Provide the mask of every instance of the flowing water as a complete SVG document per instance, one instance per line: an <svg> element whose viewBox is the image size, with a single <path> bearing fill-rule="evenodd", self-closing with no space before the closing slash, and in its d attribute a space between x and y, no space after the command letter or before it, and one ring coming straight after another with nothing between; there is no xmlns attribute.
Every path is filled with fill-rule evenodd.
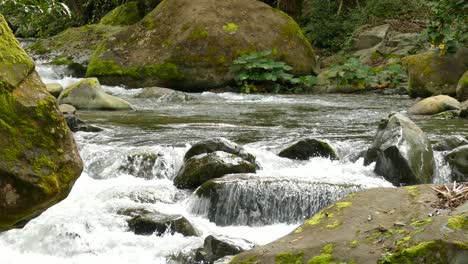
<svg viewBox="0 0 468 264"><path fill-rule="evenodd" d="M257 244L268 243L290 232L319 209L349 193L368 188L392 186L373 172L372 167L364 167L361 160L350 162L372 142L379 120L393 111L403 111L415 102L404 96L358 95L254 95L201 93L192 95L181 101L137 98L142 89L126 90L120 87L104 87L106 91L130 101L137 110L118 112L94 111L79 111L79 117L89 123L105 129L99 133L77 132L75 137L86 167L67 198L27 224L23 229L11 230L0 234L0 254L2 263L169 263L172 256L188 252L203 245L204 238L212 234L245 239ZM255 155L261 168L255 175L231 176L225 178L226 185L218 194L217 202L201 198L189 191L179 190L173 186L172 181L183 162L183 156L194 142L214 137L223 137L244 145L247 151ZM198 237L184 237L178 233L159 236L139 236L129 231L126 221L129 217L118 213L124 208L142 208L167 214L179 214L185 216L202 235ZM281 158L276 155L281 149L306 136L328 141L336 148L342 160L334 161L322 158L313 158L308 161L294 161ZM468 125L460 120L435 120L425 117L414 119L432 140L451 135L468 133ZM37 69L44 82L59 82L65 86L79 80L63 76L58 68L40 64ZM434 182L446 182L449 170L443 163L442 153L436 153L438 172ZM210 213L210 208L217 210Z"/></svg>

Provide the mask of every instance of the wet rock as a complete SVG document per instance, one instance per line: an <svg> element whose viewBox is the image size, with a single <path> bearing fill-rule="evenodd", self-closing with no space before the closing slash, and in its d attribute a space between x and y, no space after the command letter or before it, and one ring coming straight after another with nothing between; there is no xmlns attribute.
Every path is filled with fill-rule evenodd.
<svg viewBox="0 0 468 264"><path fill-rule="evenodd" d="M117 7L108 13L101 19L99 23L104 25L115 26L121 26L130 25L134 24L143 18L142 14L139 9L137 1L131 1L123 4Z"/></svg>
<svg viewBox="0 0 468 264"><path fill-rule="evenodd" d="M408 88L408 92L411 97L428 97L434 95L450 95L455 96L458 82L462 76L468 69L468 62L466 59L468 55L468 48L460 47L456 54L448 54L441 57L438 51L434 50L425 53L409 56L403 59L403 63L406 67L408 71L408 79L409 83Z"/></svg>
<svg viewBox="0 0 468 264"><path fill-rule="evenodd" d="M431 116L431 118L438 119L443 119L445 120L454 119L458 117L460 113L460 110L452 110L450 111L445 111Z"/></svg>
<svg viewBox="0 0 468 264"><path fill-rule="evenodd" d="M449 96L443 95L439 95L427 98L426 98L418 102L409 108L408 113L416 115L432 115L451 110L460 110L461 105L459 101Z"/></svg>
<svg viewBox="0 0 468 264"><path fill-rule="evenodd" d="M424 132L414 123L408 118L398 113L396 114L391 114L388 118L381 121L377 134L371 147L368 151L364 162L366 166L373 162L377 162L374 170L376 174L381 175L387 180L395 185L404 184L411 184L430 183L433 177L435 164L431 144Z"/></svg>
<svg viewBox="0 0 468 264"><path fill-rule="evenodd" d="M149 88L144 88L142 92L135 97L140 98L154 98L158 100L160 102L170 102L174 103L185 102L189 101L194 100L194 96L187 93L182 92L173 90L172 89L156 87L151 87Z"/></svg>
<svg viewBox="0 0 468 264"><path fill-rule="evenodd" d="M460 101L467 100L468 100L468 71L466 71L460 79L458 83L456 92L457 96L457 97Z"/></svg>
<svg viewBox="0 0 468 264"><path fill-rule="evenodd" d="M251 153L246 152L244 148L231 141L224 138L214 138L195 143L186 153L184 157L185 161L189 159L194 156L206 153L210 153L218 151L222 151L228 153L233 154L242 158L254 164L256 159Z"/></svg>
<svg viewBox="0 0 468 264"><path fill-rule="evenodd" d="M71 105L67 104L60 104L59 108L63 115L68 126L72 132L82 131L85 132L101 132L102 130L101 128L88 124L87 124L76 116L76 108Z"/></svg>
<svg viewBox="0 0 468 264"><path fill-rule="evenodd" d="M224 177L208 181L195 191L197 198L191 201L190 208L191 213L205 216L212 222L220 226L239 225L260 226L281 223L287 223L291 224L301 222L305 217L309 217L335 201L349 194L362 190L363 186L356 184L334 184L323 182L315 182L293 177L270 177L251 175L229 175Z"/></svg>
<svg viewBox="0 0 468 264"><path fill-rule="evenodd" d="M307 160L312 157L319 157L328 158L334 160L338 159L336 152L329 144L323 141L315 139L303 139L281 151L278 156L291 159L302 160Z"/></svg>
<svg viewBox="0 0 468 264"><path fill-rule="evenodd" d="M294 67L294 74L301 75L310 74L315 68L315 53L304 37L299 27L293 19L281 12L277 12L268 5L259 1L243 0L220 1L204 0L195 1L187 0L166 0L139 22L126 28L103 41L93 55L86 73L87 77L98 77L103 84L112 85L124 84L129 87L144 87L161 86L189 92L206 91L229 84L233 77L228 68L241 51L279 50L277 57ZM238 13L243 13L240 20Z"/></svg>
<svg viewBox="0 0 468 264"><path fill-rule="evenodd" d="M466 118L468 117L468 100L465 100L461 105L461 110L459 114L459 117Z"/></svg>
<svg viewBox="0 0 468 264"><path fill-rule="evenodd" d="M452 181L463 182L467 182L468 180L468 145L464 145L453 150L449 153L446 156L446 160L450 166L452 170L451 177L452 177Z"/></svg>
<svg viewBox="0 0 468 264"><path fill-rule="evenodd" d="M433 149L439 151L447 151L452 150L463 145L468 145L468 139L467 139L462 136L457 135L448 137L442 139L433 146Z"/></svg>
<svg viewBox="0 0 468 264"><path fill-rule="evenodd" d="M198 187L208 180L221 177L228 174L243 173L256 173L256 165L236 155L220 151L210 153L193 156L187 160L178 173L174 180L174 185L179 188L184 189L194 189Z"/></svg>
<svg viewBox="0 0 468 264"><path fill-rule="evenodd" d="M48 83L50 84L46 84L47 91L52 95L57 98L58 98L60 94L63 90L63 86L57 83Z"/></svg>
<svg viewBox="0 0 468 264"><path fill-rule="evenodd" d="M187 219L182 216L178 215L166 215L158 213L147 213L136 216L127 221L128 223L129 229L138 235L148 235L155 234L159 236L167 232L171 233L169 234L179 233L185 236L198 236L198 232L194 228Z"/></svg>
<svg viewBox="0 0 468 264"><path fill-rule="evenodd" d="M4 18L0 13L0 183L0 232L17 227L22 227L31 219L38 216L48 208L66 198L71 190L77 178L81 175L83 164L71 132L67 127L54 97L48 93L45 86L34 69L34 62L21 47L8 26Z"/></svg>
<svg viewBox="0 0 468 264"><path fill-rule="evenodd" d="M122 99L108 94L104 92L96 78L87 78L89 79L84 79L77 83L66 88L61 94L58 100L61 104L70 104L79 109L86 109L109 110L130 110L133 108L129 103Z"/></svg>
<svg viewBox="0 0 468 264"><path fill-rule="evenodd" d="M247 250L252 249L255 245L245 240L241 239L233 239L223 236L211 236L206 237L204 243L204 247L198 250L196 254L196 259L205 263L213 263L217 260L223 257L228 256L235 255Z"/></svg>
<svg viewBox="0 0 468 264"><path fill-rule="evenodd" d="M466 243L461 241L466 241L466 209L467 203L453 211L447 210L440 210L434 215L435 209L431 206L440 200L433 190L428 185L420 185L403 188L380 188L364 191L347 197L328 207L306 221L293 232L269 244L255 248L238 255L230 262L234 264L247 263L254 260L258 264L281 263L434 263L465 263L468 258Z"/></svg>

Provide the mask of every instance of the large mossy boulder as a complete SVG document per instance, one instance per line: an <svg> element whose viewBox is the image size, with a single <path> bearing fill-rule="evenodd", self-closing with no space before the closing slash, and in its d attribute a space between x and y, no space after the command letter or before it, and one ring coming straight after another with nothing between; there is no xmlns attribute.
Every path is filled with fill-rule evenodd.
<svg viewBox="0 0 468 264"><path fill-rule="evenodd" d="M437 96L433 96L422 100L418 102L409 108L408 113L416 115L432 115L447 111L454 110L460 110L461 105L459 101L449 96L445 95L439 95Z"/></svg>
<svg viewBox="0 0 468 264"><path fill-rule="evenodd" d="M68 104L72 105L78 109L82 109L113 110L129 110L133 109L131 105L123 99L107 94L102 88L96 78L87 78L89 79L84 79L79 82L68 87L62 92L58 99L61 104Z"/></svg>
<svg viewBox="0 0 468 264"><path fill-rule="evenodd" d="M328 158L334 160L338 159L336 152L328 143L320 140L314 139L303 139L288 147L280 152L278 156L291 159L302 160L307 160L312 157L319 157Z"/></svg>
<svg viewBox="0 0 468 264"><path fill-rule="evenodd" d="M457 98L461 101L468 100L468 71L466 71L460 79L457 86L456 92Z"/></svg>
<svg viewBox="0 0 468 264"><path fill-rule="evenodd" d="M130 25L134 24L143 18L142 13L144 12L140 12L138 2L136 1L131 1L123 4L111 11L102 18L99 23L104 25L115 26L121 26Z"/></svg>
<svg viewBox="0 0 468 264"><path fill-rule="evenodd" d="M164 0L142 20L107 39L96 50L89 65L86 75L90 77L98 77L103 84L112 85L124 84L130 87L143 87L162 86L187 91L204 91L224 85L231 81L233 77L228 68L238 56L254 51L273 50L276 59L284 61L293 67L295 74L311 74L315 66L315 53L294 20L285 14L259 1L251 0L237 0L227 1L205 0L196 1L186 0Z"/></svg>
<svg viewBox="0 0 468 264"><path fill-rule="evenodd" d="M73 138L72 134L68 128L53 96L49 94L34 69L34 62L21 47L6 23L4 17L0 14L0 232L9 229L21 226L40 214L48 208L67 197L75 181L81 173L83 165Z"/></svg>
<svg viewBox="0 0 468 264"><path fill-rule="evenodd" d="M174 179L174 185L179 188L186 189L195 189L207 181L212 179L221 177L228 174L243 173L256 173L256 164L248 161L234 154L220 151L194 156L188 159L184 164Z"/></svg>
<svg viewBox="0 0 468 264"><path fill-rule="evenodd" d="M463 182L467 182L468 180L468 145L464 145L457 148L453 150L446 155L446 160L451 168L452 172L451 175L452 181Z"/></svg>
<svg viewBox="0 0 468 264"><path fill-rule="evenodd" d="M431 144L425 133L413 122L408 118L398 113L389 115L387 119L382 120L373 143L367 153L364 161L365 165L376 162L374 172L382 176L393 184L397 186L401 184L412 184L431 183L433 178L435 163Z"/></svg>
<svg viewBox="0 0 468 264"><path fill-rule="evenodd" d="M403 63L406 67L408 72L408 94L412 97L427 97L441 94L455 96L458 82L462 76L468 69L468 48L460 47L455 54L448 54L442 55L437 51L433 50L425 53L409 56L403 59Z"/></svg>
<svg viewBox="0 0 468 264"><path fill-rule="evenodd" d="M468 206L466 202L460 207L454 210L440 210L435 212L433 206L439 203L439 199L435 192L428 185L399 188L378 188L351 195L328 207L306 221L293 232L282 238L269 244L255 248L237 255L230 263L234 264L247 263L267 264L272 263L302 263L315 264L332 263L397 264L408 263L441 264L453 264L466 263L468 259L466 233L468 229L467 212Z"/></svg>

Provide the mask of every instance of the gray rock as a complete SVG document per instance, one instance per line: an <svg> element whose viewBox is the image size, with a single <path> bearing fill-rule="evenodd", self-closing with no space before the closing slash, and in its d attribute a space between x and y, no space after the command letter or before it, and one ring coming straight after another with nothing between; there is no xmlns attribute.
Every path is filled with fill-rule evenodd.
<svg viewBox="0 0 468 264"><path fill-rule="evenodd" d="M408 113L416 115L432 115L451 110L460 110L461 105L459 101L449 96L445 95L437 95L439 96L434 96L426 98L418 102L409 108Z"/></svg>
<svg viewBox="0 0 468 264"><path fill-rule="evenodd" d="M438 142L433 146L433 149L439 151L447 151L452 150L463 145L468 145L468 139L464 138L463 136L455 135L456 136L452 136L444 138Z"/></svg>
<svg viewBox="0 0 468 264"><path fill-rule="evenodd" d="M67 104L60 104L59 108L63 115L68 127L69 127L72 132L82 131L85 132L101 132L102 130L101 128L88 124L83 121L76 116L76 109L74 106Z"/></svg>
<svg viewBox="0 0 468 264"><path fill-rule="evenodd" d="M151 87L149 88L144 88L142 92L135 97L140 98L154 98L158 100L158 102L165 102L180 103L193 100L196 98L194 96L187 93L182 92L173 90L172 89L156 87Z"/></svg>
<svg viewBox="0 0 468 264"><path fill-rule="evenodd" d="M453 150L449 153L446 156L446 160L450 166L452 170L451 177L452 177L452 181L463 182L467 182L468 180L468 145L464 145Z"/></svg>
<svg viewBox="0 0 468 264"><path fill-rule="evenodd" d="M461 110L459 116L459 117L466 118L468 117L468 100L465 100L461 105Z"/></svg>
<svg viewBox="0 0 468 264"><path fill-rule="evenodd" d="M144 213L134 217L127 221L128 223L129 229L138 235L150 235L155 233L158 236L168 232L172 234L176 233L180 233L185 236L198 236L199 234L189 222L187 219L182 216L178 215L166 215L158 213Z"/></svg>
<svg viewBox="0 0 468 264"><path fill-rule="evenodd" d="M194 189L198 187L208 180L221 177L228 174L243 173L256 173L256 164L248 161L236 155L220 151L194 156L188 159L179 171L174 180L174 185L179 188L184 189Z"/></svg>
<svg viewBox="0 0 468 264"><path fill-rule="evenodd" d="M228 237L222 236L216 236L210 235L205 238L204 245L203 249L202 249L197 252L197 260L205 261L203 263L213 263L217 260L226 256L235 255L247 250L252 249L255 245L252 243L242 239L232 239Z"/></svg>
<svg viewBox="0 0 468 264"><path fill-rule="evenodd" d="M468 100L468 71L466 71L460 79L458 83L456 91L457 97L460 101L467 100Z"/></svg>
<svg viewBox="0 0 468 264"><path fill-rule="evenodd" d="M84 79L78 83L70 86L65 89L61 94L57 100L62 104L68 104L72 105L78 109L86 109L109 110L130 110L133 108L129 103L122 99L108 94L104 92L96 78L87 78L89 79Z"/></svg>
<svg viewBox="0 0 468 264"><path fill-rule="evenodd" d="M58 98L63 90L63 86L57 83L48 83L50 84L46 84L47 91L55 97Z"/></svg>
<svg viewBox="0 0 468 264"><path fill-rule="evenodd" d="M315 139L303 139L281 151L278 156L291 159L302 160L307 160L312 157L319 157L328 158L334 160L338 159L336 152L329 144L323 141Z"/></svg>
<svg viewBox="0 0 468 264"><path fill-rule="evenodd" d="M376 162L374 171L395 185L404 184L415 184L428 183L432 182L435 166L432 148L431 144L424 132L414 123L408 118L398 113L396 114L391 114L388 118L381 121L377 134L371 147L367 152L364 163L368 165L373 162Z"/></svg>
<svg viewBox="0 0 468 264"><path fill-rule="evenodd" d="M390 28L390 24L384 24L378 26L372 27L364 30L358 35L354 41L354 49L357 50L363 50L371 48L382 42L385 38Z"/></svg>
<svg viewBox="0 0 468 264"><path fill-rule="evenodd" d="M187 152L184 157L185 161L194 156L199 155L205 153L211 153L217 151L222 151L228 153L233 154L242 158L254 164L256 159L252 154L246 152L244 148L231 141L224 138L214 138L195 143Z"/></svg>

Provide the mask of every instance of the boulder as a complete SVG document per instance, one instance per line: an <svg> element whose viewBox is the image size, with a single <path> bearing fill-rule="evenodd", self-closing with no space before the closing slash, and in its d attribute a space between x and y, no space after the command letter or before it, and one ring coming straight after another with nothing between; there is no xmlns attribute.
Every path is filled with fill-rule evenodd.
<svg viewBox="0 0 468 264"><path fill-rule="evenodd" d="M455 54L450 54L440 55L438 51L432 50L428 52L405 57L402 62L406 66L408 73L408 94L412 97L428 97L441 94L455 96L457 85L461 77L468 69L468 60L465 59L468 57L468 48L460 47Z"/></svg>
<svg viewBox="0 0 468 264"><path fill-rule="evenodd" d="M31 219L39 215L48 208L67 197L75 181L81 174L83 165L72 134L67 127L63 117L58 108L55 98L49 94L34 69L34 62L21 47L8 26L3 16L0 15L0 180L0 232L16 227L21 227Z"/></svg>
<svg viewBox="0 0 468 264"><path fill-rule="evenodd" d="M462 117L467 118L468 116L468 99L464 101L461 105L461 110L459 114L459 117Z"/></svg>
<svg viewBox="0 0 468 264"><path fill-rule="evenodd" d="M205 91L225 85L232 81L233 76L228 69L234 60L241 55L255 51L274 50L275 58L286 62L294 68L294 74L303 75L312 73L315 66L315 53L294 20L285 14L259 1L249 0L218 1L212 0L192 1L188 0L165 0L142 20L107 39L96 49L86 73L87 77L98 77L103 84L110 85L123 84L130 87L143 87L162 86L190 92Z"/></svg>
<svg viewBox="0 0 468 264"><path fill-rule="evenodd" d="M323 141L315 139L303 139L281 151L278 156L291 159L302 160L307 160L312 157L319 157L328 158L334 160L338 159L336 152L329 144Z"/></svg>
<svg viewBox="0 0 468 264"><path fill-rule="evenodd" d="M167 232L172 234L179 233L185 236L198 236L198 233L185 217L178 215L166 215L158 213L143 213L132 218L127 221L129 228L133 232L138 235L150 235L155 234L159 236Z"/></svg>
<svg viewBox="0 0 468 264"><path fill-rule="evenodd" d="M141 93L140 93L135 97L138 98L146 98L157 99L158 102L182 103L185 102L190 101L195 99L195 96L190 94L166 88L154 87L150 87L148 88L144 88Z"/></svg>
<svg viewBox="0 0 468 264"><path fill-rule="evenodd" d="M387 119L382 120L373 143L366 155L364 162L365 166L376 161L374 172L389 181L395 185L404 184L410 184L431 183L433 178L435 163L431 144L426 135L419 127L408 118L398 113L396 114L390 114Z"/></svg>
<svg viewBox="0 0 468 264"><path fill-rule="evenodd" d="M408 113L416 115L432 115L451 110L460 110L461 105L459 101L449 96L445 95L440 95L436 96L433 96L422 100L418 102L409 108Z"/></svg>
<svg viewBox="0 0 468 264"><path fill-rule="evenodd" d="M456 92L457 98L461 101L468 100L468 71L466 71L460 79L457 86Z"/></svg>
<svg viewBox="0 0 468 264"><path fill-rule="evenodd" d="M72 132L82 131L85 132L98 132L102 131L102 129L98 127L91 125L87 124L76 116L76 108L71 105L67 104L60 104L59 109L63 115L68 126Z"/></svg>
<svg viewBox="0 0 468 264"><path fill-rule="evenodd" d="M452 170L451 176L452 180L452 181L463 182L467 182L468 180L468 145L464 145L457 148L453 150L449 153L446 156L446 160L451 168Z"/></svg>
<svg viewBox="0 0 468 264"><path fill-rule="evenodd" d="M447 151L452 150L463 145L468 145L468 139L462 136L457 135L453 136L452 136L441 139L440 141L433 145L433 149L437 151Z"/></svg>
<svg viewBox="0 0 468 264"><path fill-rule="evenodd" d="M234 264L247 263L267 264L272 263L307 263L311 264L328 263L419 263L446 264L465 263L468 258L466 239L466 233L468 229L467 216L467 203L454 210L436 210L432 207L439 202L438 196L428 185L399 188L378 188L351 195L328 207L306 221L299 227L289 234L269 244L255 248L237 255L230 263Z"/></svg>
<svg viewBox="0 0 468 264"><path fill-rule="evenodd" d="M254 164L256 159L251 153L246 152L244 148L231 141L224 138L214 138L212 139L204 140L196 143L185 153L184 160L186 161L192 157L197 155L210 153L218 151L222 151L228 153L233 154L242 158Z"/></svg>
<svg viewBox="0 0 468 264"><path fill-rule="evenodd" d="M115 26L121 26L130 25L134 24L143 18L142 13L139 9L137 1L131 1L123 4L114 9L108 13L101 19L99 23L104 25Z"/></svg>
<svg viewBox="0 0 468 264"><path fill-rule="evenodd" d="M69 73L76 77L84 77L89 62L96 48L104 39L108 38L113 34L121 30L123 28L116 26L111 26L99 24L93 24L74 28L70 28L56 35L46 39L41 39L29 46L28 49L29 53L38 58L44 57L51 59L51 64L58 65L63 65L67 67Z"/></svg>
<svg viewBox="0 0 468 264"><path fill-rule="evenodd" d="M48 83L50 84L46 84L46 88L49 93L55 97L58 98L60 94L63 90L63 86L57 83Z"/></svg>
<svg viewBox="0 0 468 264"><path fill-rule="evenodd" d="M179 188L184 189L194 189L198 187L208 180L221 177L228 174L243 173L256 173L256 164L248 161L234 154L220 151L194 156L187 160L177 174L174 180L174 185Z"/></svg>
<svg viewBox="0 0 468 264"><path fill-rule="evenodd" d="M131 110L132 106L127 102L120 98L107 94L101 87L98 80L95 78L87 78L89 79L84 79L79 82L68 87L62 92L58 99L61 104L70 104L78 109L82 109L113 110Z"/></svg>
<svg viewBox="0 0 468 264"><path fill-rule="evenodd" d="M196 198L190 202L190 213L204 216L219 226L241 225L260 226L282 223L294 224L302 222L304 218L311 216L332 203L350 194L366 188L360 184L338 183L329 183L325 181L314 181L297 177L263 176L239 174L235 175L228 175L224 177L208 181L196 190Z"/></svg>
<svg viewBox="0 0 468 264"><path fill-rule="evenodd" d="M353 41L353 49L359 51L359 50L363 50L371 48L382 42L385 38L388 33L390 28L390 24L384 24L377 26L363 29L360 32L357 36Z"/></svg>
<svg viewBox="0 0 468 264"><path fill-rule="evenodd" d="M233 239L228 237L222 236L216 236L210 235L205 238L204 242L204 246L201 250L197 251L197 255L196 259L200 261L205 261L202 263L211 263L226 256L236 255L247 250L252 249L255 245L245 240L241 239Z"/></svg>

